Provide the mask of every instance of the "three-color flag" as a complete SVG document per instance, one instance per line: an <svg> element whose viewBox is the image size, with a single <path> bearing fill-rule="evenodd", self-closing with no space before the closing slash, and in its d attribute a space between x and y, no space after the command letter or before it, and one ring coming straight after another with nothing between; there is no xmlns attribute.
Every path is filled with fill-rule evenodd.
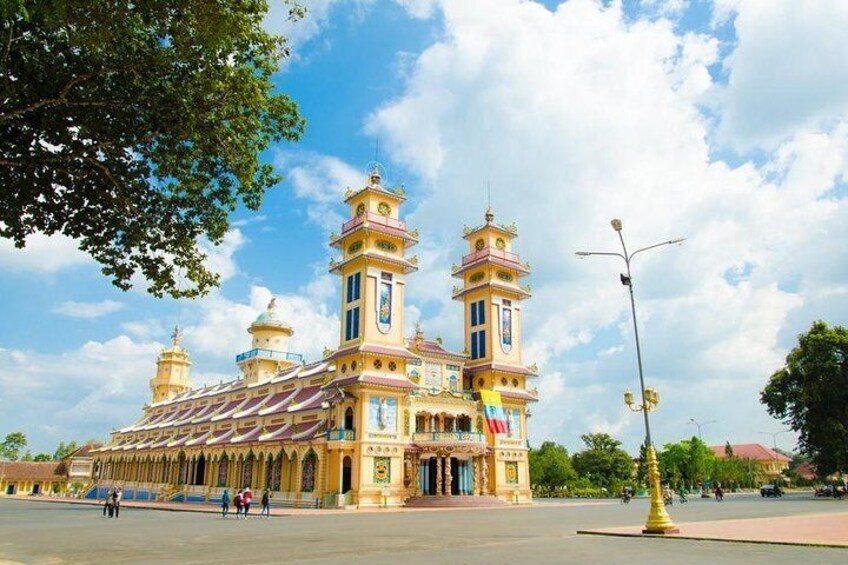
<svg viewBox="0 0 848 565"><path fill-rule="evenodd" d="M483 406L483 412L488 428L491 433L508 433L509 429L505 411L502 405L500 392L495 391L481 390L480 393Z"/></svg>

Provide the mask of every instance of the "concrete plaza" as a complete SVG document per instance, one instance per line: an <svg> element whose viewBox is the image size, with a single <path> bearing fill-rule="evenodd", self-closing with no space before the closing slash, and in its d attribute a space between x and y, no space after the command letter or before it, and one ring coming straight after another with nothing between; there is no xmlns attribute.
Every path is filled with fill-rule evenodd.
<svg viewBox="0 0 848 565"><path fill-rule="evenodd" d="M782 563L844 563L848 557L848 549L707 541L634 538L577 535L575 531L637 526L647 513L647 502L639 499L626 506L615 501L596 504L540 502L532 507L477 510L344 513L313 513L238 521L209 514L125 508L118 520L103 519L99 508L83 505L0 499L0 563L269 563L273 562L360 563L553 563L576 562L621 563ZM807 494L765 500L757 496L728 496L723 504L703 499L670 508L673 517L678 524L789 516L810 517L833 513L841 521L848 512L848 502L817 499Z"/></svg>

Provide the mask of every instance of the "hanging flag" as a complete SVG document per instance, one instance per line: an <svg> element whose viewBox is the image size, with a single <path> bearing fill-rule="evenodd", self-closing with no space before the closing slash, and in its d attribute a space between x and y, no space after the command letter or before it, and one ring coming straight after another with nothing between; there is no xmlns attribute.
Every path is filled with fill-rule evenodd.
<svg viewBox="0 0 848 565"><path fill-rule="evenodd" d="M490 433L508 433L508 425L505 412L502 405L500 392L495 391L481 390L480 393L483 404L483 411Z"/></svg>

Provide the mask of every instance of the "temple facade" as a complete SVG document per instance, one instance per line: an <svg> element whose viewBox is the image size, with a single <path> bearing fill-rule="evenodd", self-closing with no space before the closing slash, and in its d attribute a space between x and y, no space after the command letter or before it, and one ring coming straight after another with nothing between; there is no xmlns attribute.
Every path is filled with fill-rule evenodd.
<svg viewBox="0 0 848 565"><path fill-rule="evenodd" d="M530 288L519 283L530 271L513 249L517 228L499 225L489 209L481 226L463 230L469 250L451 272L460 282L452 294L464 309L464 352L449 352L438 339L428 339L419 324L413 336L403 335L405 285L417 268L417 258L407 253L418 241L417 232L409 230L399 214L405 200L403 189L386 189L376 168L364 188L345 194L350 217L329 242L341 255L330 263L330 271L341 278L339 347L325 352L322 360L308 363L288 346L294 331L272 301L248 328L252 348L234 357L242 375L234 381L193 389L190 384L190 354L181 346L179 329L174 331L172 346L161 352L151 384L152 400L135 423L113 432L110 442L96 452L95 471L99 485L88 495L101 497L113 484L122 486L125 499L216 502L225 488L272 489L275 504L322 507L528 503L531 499L527 434L528 404L537 400L537 392L528 386L537 371L523 364L521 343L522 301L530 296ZM508 425L506 433L492 433L484 418L479 391L498 391Z"/></svg>

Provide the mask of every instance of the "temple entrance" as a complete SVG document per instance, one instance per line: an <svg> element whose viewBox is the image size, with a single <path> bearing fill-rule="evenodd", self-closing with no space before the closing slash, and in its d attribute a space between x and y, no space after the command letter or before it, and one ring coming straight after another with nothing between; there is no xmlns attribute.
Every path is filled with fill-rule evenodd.
<svg viewBox="0 0 848 565"><path fill-rule="evenodd" d="M446 491L449 487L451 495L457 495L460 493L459 484L460 476L459 463L458 459L454 458L446 458L445 463L450 462L451 470L451 484L446 486Z"/></svg>
<svg viewBox="0 0 848 565"><path fill-rule="evenodd" d="M428 473L428 479L427 483L428 487L427 491L423 494L433 495L437 495L437 458L433 457L428 460L426 468Z"/></svg>
<svg viewBox="0 0 848 565"><path fill-rule="evenodd" d="M37 495L41 493L41 485L38 483L37 483L33 485L32 492L33 495Z"/></svg>
<svg viewBox="0 0 848 565"><path fill-rule="evenodd" d="M202 455L196 460L194 478L193 476L192 484L197 485L203 485L204 483L206 462L204 454Z"/></svg>
<svg viewBox="0 0 848 565"><path fill-rule="evenodd" d="M347 456L343 458L342 479L342 487L341 491L343 495L344 494L351 490L352 476L352 465L351 458Z"/></svg>

